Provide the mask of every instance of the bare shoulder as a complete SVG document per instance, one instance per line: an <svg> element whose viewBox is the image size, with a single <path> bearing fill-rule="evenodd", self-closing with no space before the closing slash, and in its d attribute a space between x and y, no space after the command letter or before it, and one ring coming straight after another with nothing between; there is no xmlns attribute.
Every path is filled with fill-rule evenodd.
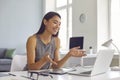
<svg viewBox="0 0 120 80"><path fill-rule="evenodd" d="M56 43L60 43L60 39L57 37L54 38Z"/></svg>
<svg viewBox="0 0 120 80"><path fill-rule="evenodd" d="M36 41L36 35L31 35L33 36L28 37L27 42L28 43L35 43Z"/></svg>
<svg viewBox="0 0 120 80"><path fill-rule="evenodd" d="M36 35L31 35L33 36L29 36L28 39L29 40L35 40L36 39Z"/></svg>
<svg viewBox="0 0 120 80"><path fill-rule="evenodd" d="M53 38L55 39L55 44L58 49L60 46L60 39L57 37Z"/></svg>

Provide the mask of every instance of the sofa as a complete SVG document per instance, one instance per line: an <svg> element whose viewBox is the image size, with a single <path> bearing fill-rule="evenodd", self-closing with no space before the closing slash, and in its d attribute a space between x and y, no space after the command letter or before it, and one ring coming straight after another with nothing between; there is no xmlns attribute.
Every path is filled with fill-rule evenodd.
<svg viewBox="0 0 120 80"><path fill-rule="evenodd" d="M15 54L15 49L1 48L0 49L0 72L6 71L10 71L12 59L14 54Z"/></svg>

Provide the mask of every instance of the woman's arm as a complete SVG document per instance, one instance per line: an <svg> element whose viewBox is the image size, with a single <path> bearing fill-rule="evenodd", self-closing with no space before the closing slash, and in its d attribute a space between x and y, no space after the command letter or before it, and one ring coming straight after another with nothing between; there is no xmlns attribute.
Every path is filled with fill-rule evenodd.
<svg viewBox="0 0 120 80"><path fill-rule="evenodd" d="M59 68L63 66L68 59L72 56L76 57L80 57L85 56L84 52L86 51L83 50L79 50L79 47L75 47L70 50L65 56L66 57L63 57L60 61L59 59L59 55L60 43L60 39L58 38L55 39L56 47L54 61L58 64L56 65L53 64L52 67L55 68Z"/></svg>
<svg viewBox="0 0 120 80"><path fill-rule="evenodd" d="M27 41L26 47L27 53L27 59L28 69L31 70L37 70L41 68L46 62L46 56L49 56L47 55L45 56L39 60L40 61L35 62L35 55L36 41L36 36L35 35L30 37L29 37Z"/></svg>
<svg viewBox="0 0 120 80"><path fill-rule="evenodd" d="M55 66L53 63L52 68L58 68L62 67L69 58L70 56L68 53L63 59L59 60L59 55L60 43L60 39L56 37L55 40L56 49L54 54L55 54L53 62L54 61L58 64L56 65Z"/></svg>

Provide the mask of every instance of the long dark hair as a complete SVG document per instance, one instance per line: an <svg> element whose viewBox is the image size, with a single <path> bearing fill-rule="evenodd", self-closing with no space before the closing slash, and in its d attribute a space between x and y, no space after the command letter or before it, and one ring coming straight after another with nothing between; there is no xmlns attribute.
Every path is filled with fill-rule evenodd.
<svg viewBox="0 0 120 80"><path fill-rule="evenodd" d="M49 12L43 17L42 22L40 28L36 34L42 34L45 30L45 26L43 20L46 19L47 21L52 18L52 17L57 16L60 18L62 17L56 12ZM59 32L59 30L56 35L52 35L53 37L57 37Z"/></svg>

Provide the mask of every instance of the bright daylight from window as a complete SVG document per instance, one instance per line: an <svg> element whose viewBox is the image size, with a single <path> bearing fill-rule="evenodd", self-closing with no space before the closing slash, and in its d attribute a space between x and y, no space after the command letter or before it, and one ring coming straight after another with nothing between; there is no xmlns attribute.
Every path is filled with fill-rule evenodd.
<svg viewBox="0 0 120 80"><path fill-rule="evenodd" d="M61 49L64 50L68 49L69 47L69 38L71 37L72 33L72 0L56 0L56 7L55 7L57 12L61 15L61 27L59 33L59 37L61 41Z"/></svg>
<svg viewBox="0 0 120 80"><path fill-rule="evenodd" d="M119 48L120 51L120 0L111 0L111 38L113 39L113 43Z"/></svg>

